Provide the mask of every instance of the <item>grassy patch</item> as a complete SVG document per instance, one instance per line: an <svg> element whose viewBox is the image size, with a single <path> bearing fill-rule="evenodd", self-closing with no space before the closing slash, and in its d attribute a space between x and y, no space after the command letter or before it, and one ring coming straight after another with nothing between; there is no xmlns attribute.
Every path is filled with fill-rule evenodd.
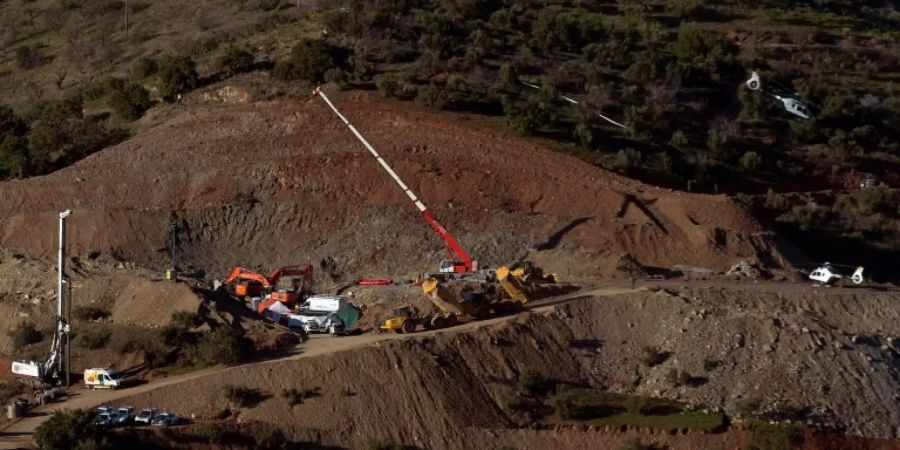
<svg viewBox="0 0 900 450"><path fill-rule="evenodd" d="M648 415L626 412L588 421L586 422L593 425L622 426L620 425L646 427L665 430L682 429L688 429L700 431L712 431L720 428L725 425L725 416L719 413L685 412L663 415Z"/></svg>

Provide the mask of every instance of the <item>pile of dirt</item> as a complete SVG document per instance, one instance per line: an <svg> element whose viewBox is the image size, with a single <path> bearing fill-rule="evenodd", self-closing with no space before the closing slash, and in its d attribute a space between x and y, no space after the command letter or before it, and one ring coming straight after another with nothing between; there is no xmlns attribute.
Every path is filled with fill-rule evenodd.
<svg viewBox="0 0 900 450"><path fill-rule="evenodd" d="M361 335L359 344L326 355L241 367L122 400L130 405L165 407L199 417L216 417L230 407L239 421L258 420L281 425L295 440L361 448L370 439L385 439L426 448L485 448L484 443L519 446L527 436L565 448L579 448L581 432L521 429L522 419L508 408L509 393L526 370L534 370L548 378L578 385L602 386L612 391L676 399L703 409L724 410L737 421L749 414L739 405L745 400L758 399L759 406L751 413L765 418L802 410L802 421L870 437L895 437L899 435L895 395L899 390L895 350L880 344L900 334L896 309L885 308L895 299L890 293L859 294L849 290L822 291L806 287L756 284L724 289L674 290L600 298L586 297L554 306L545 312L520 315L506 321L399 340L380 340L368 346ZM261 402L255 407L234 409L220 393L226 385L246 385L259 390ZM312 392L301 406L291 406L280 394L285 388ZM652 367L644 361L643 349L652 345L667 356ZM667 374L673 370L689 372L692 382L674 385ZM682 443L673 448L707 448L696 444L715 436L699 435L692 446ZM710 441L711 448L740 448L744 444L720 444ZM340 345L341 339L331 339L324 342Z"/></svg>
<svg viewBox="0 0 900 450"><path fill-rule="evenodd" d="M411 277L435 267L443 247L394 183L318 98L250 104L185 114L49 176L0 183L0 246L38 257L50 257L55 249L56 212L72 207L70 246L73 255L113 262L126 261L160 269L166 266L173 213L178 230L178 258L183 268L203 269L211 277L221 277L233 265L265 268L333 258L339 270L332 278L349 280L359 276ZM439 115L377 101L366 92L334 95L340 107L484 267L510 263L526 251L565 278L622 275L603 261L628 253L642 266L657 267L687 264L724 270L740 259L771 268L788 264L760 224L741 206L727 197L681 193L646 186L500 131L469 123L466 116Z"/></svg>
<svg viewBox="0 0 900 450"><path fill-rule="evenodd" d="M111 319L114 323L147 327L158 327L169 323L173 313L180 311L199 313L201 305L201 299L187 284L137 279L125 288L116 299L111 312Z"/></svg>

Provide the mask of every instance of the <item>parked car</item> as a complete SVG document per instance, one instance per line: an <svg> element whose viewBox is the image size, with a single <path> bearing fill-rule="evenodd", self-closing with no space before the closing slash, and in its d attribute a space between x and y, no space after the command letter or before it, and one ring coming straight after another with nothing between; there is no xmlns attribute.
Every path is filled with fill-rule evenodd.
<svg viewBox="0 0 900 450"><path fill-rule="evenodd" d="M115 425L117 420L117 415L115 411L109 410L111 411L99 413L95 420L95 424L101 427L110 427Z"/></svg>
<svg viewBox="0 0 900 450"><path fill-rule="evenodd" d="M114 408L104 405L96 408L97 415L105 413L114 412L115 410Z"/></svg>
<svg viewBox="0 0 900 450"><path fill-rule="evenodd" d="M179 421L179 417L175 414L170 412L163 412L158 415L152 420L151 424L154 426L168 426L177 425Z"/></svg>
<svg viewBox="0 0 900 450"><path fill-rule="evenodd" d="M152 420L156 418L159 414L158 410L154 408L148 408L146 409L142 409L134 419L135 424L141 424L150 425Z"/></svg>
<svg viewBox="0 0 900 450"><path fill-rule="evenodd" d="M127 425L133 422L134 418L134 408L131 406L122 406L116 411L117 415L115 423L116 425L121 426Z"/></svg>

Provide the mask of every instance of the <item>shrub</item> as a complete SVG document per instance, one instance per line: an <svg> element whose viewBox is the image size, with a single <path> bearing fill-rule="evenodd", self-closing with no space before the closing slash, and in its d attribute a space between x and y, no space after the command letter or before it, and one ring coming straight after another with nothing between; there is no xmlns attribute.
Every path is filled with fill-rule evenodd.
<svg viewBox="0 0 900 450"><path fill-rule="evenodd" d="M196 70L196 64L190 57L170 57L161 64L157 75L160 93L163 97L171 100L192 90L197 87L199 80L199 76Z"/></svg>
<svg viewBox="0 0 900 450"><path fill-rule="evenodd" d="M857 197L860 210L866 214L874 214L880 212L885 212L890 211L892 205L895 204L892 200L892 196L890 190L887 186L882 184L873 188L863 189L857 193Z"/></svg>
<svg viewBox="0 0 900 450"><path fill-rule="evenodd" d="M703 365L704 371L709 372L721 366L721 361L715 360L709 358L705 358L703 361Z"/></svg>
<svg viewBox="0 0 900 450"><path fill-rule="evenodd" d="M93 350L104 347L109 341L110 331L104 329L94 328L87 328L79 333L77 336L77 343L79 347Z"/></svg>
<svg viewBox="0 0 900 450"><path fill-rule="evenodd" d="M35 441L42 450L68 450L80 448L96 448L99 444L101 434L94 421L95 419L93 411L81 409L67 410L53 411L49 419L37 427L34 436Z"/></svg>
<svg viewBox="0 0 900 450"><path fill-rule="evenodd" d="M286 448L287 444L287 440L281 430L271 424L265 423L256 423L252 428L252 435L255 447L255 449L262 450L278 450Z"/></svg>
<svg viewBox="0 0 900 450"><path fill-rule="evenodd" d="M220 364L234 364L242 361L250 354L250 350L252 346L252 341L245 337L238 331L228 326L222 326L209 333L203 335L198 343L192 347L192 359L195 364L209 365Z"/></svg>
<svg viewBox="0 0 900 450"><path fill-rule="evenodd" d="M153 369L161 367L165 365L169 362L170 353L162 344L159 340L154 337L146 337L145 335L144 339L135 342L138 348L143 351L145 364L148 369Z"/></svg>
<svg viewBox="0 0 900 450"><path fill-rule="evenodd" d="M721 63L731 63L737 52L736 46L723 34L716 31L701 29L691 25L685 25L680 28L672 50L678 60L689 64L712 68Z"/></svg>
<svg viewBox="0 0 900 450"><path fill-rule="evenodd" d="M640 439L636 438L627 442L622 448L622 450L657 450L661 448L654 444L644 444Z"/></svg>
<svg viewBox="0 0 900 450"><path fill-rule="evenodd" d="M283 80L304 80L319 83L323 82L325 73L336 65L332 47L325 40L311 39L303 39L293 49L288 59L277 63L273 71L273 76Z"/></svg>
<svg viewBox="0 0 900 450"><path fill-rule="evenodd" d="M649 367L653 367L663 363L667 360L669 356L668 352L659 351L661 350L658 347L654 346L645 346L642 350L642 356L641 360L645 365Z"/></svg>
<svg viewBox="0 0 900 450"><path fill-rule="evenodd" d="M13 346L17 349L20 349L28 345L39 342L43 339L43 334L33 323L25 321L21 323L11 330L8 334L12 341Z"/></svg>
<svg viewBox="0 0 900 450"><path fill-rule="evenodd" d="M787 450L799 448L804 440L802 432L798 428L790 426L761 424L754 428L750 443L744 450Z"/></svg>
<svg viewBox="0 0 900 450"><path fill-rule="evenodd" d="M32 69L40 66L44 64L46 60L39 46L35 45L34 46L24 45L16 50L15 56L18 67L27 70Z"/></svg>
<svg viewBox="0 0 900 450"><path fill-rule="evenodd" d="M144 87L136 83L128 82L117 88L112 90L109 100L109 104L120 117L130 120L135 120L141 117L145 111L151 107L152 103L150 99L149 93Z"/></svg>
<svg viewBox="0 0 900 450"><path fill-rule="evenodd" d="M186 311L177 311L172 313L170 320L170 324L178 327L187 330L197 327L201 322L200 316L196 312Z"/></svg>
<svg viewBox="0 0 900 450"><path fill-rule="evenodd" d="M23 393L25 389L25 385L19 382L13 381L14 382L0 383L0 404L4 405L11 399Z"/></svg>
<svg viewBox="0 0 900 450"><path fill-rule="evenodd" d="M259 403L261 399L260 392L256 389L244 386L226 385L224 391L225 398L231 403L240 408L252 407Z"/></svg>
<svg viewBox="0 0 900 450"><path fill-rule="evenodd" d="M91 321L100 319L108 317L111 313L109 311L101 308L90 306L78 306L73 309L73 314L76 319L83 321Z"/></svg>
<svg viewBox="0 0 900 450"><path fill-rule="evenodd" d="M243 49L231 47L220 58L218 61L218 68L228 76L232 76L241 73L249 71L252 67L254 62L254 58L252 54Z"/></svg>
<svg viewBox="0 0 900 450"><path fill-rule="evenodd" d="M546 395L552 387L552 382L536 371L529 368L519 377L518 384L518 389L520 393L538 397Z"/></svg>
<svg viewBox="0 0 900 450"><path fill-rule="evenodd" d="M762 163L762 159L756 152L752 151L747 151L740 159L740 164L742 168L751 172L758 170Z"/></svg>
<svg viewBox="0 0 900 450"><path fill-rule="evenodd" d="M737 412L744 417L751 417L757 414L762 406L761 400L757 398L747 398L739 401L735 404Z"/></svg>
<svg viewBox="0 0 900 450"><path fill-rule="evenodd" d="M347 72L337 67L334 67L325 72L324 77L326 82L335 84L342 88L346 85L349 79Z"/></svg>
<svg viewBox="0 0 900 450"><path fill-rule="evenodd" d="M282 398L286 399L289 404L293 407L301 404L305 398L308 398L313 391L307 390L299 390L292 388L288 389L282 390L281 394Z"/></svg>
<svg viewBox="0 0 900 450"><path fill-rule="evenodd" d="M122 139L126 135L121 131L106 128L100 121L90 118L83 118L81 100L48 101L38 106L28 137L28 149L32 173L43 173L71 163Z"/></svg>
<svg viewBox="0 0 900 450"><path fill-rule="evenodd" d="M407 73L387 73L374 76L374 80L376 87L381 95L386 98L390 97L394 97L407 100L413 98L418 92L417 88L413 82L413 78L411 74Z"/></svg>
<svg viewBox="0 0 900 450"><path fill-rule="evenodd" d="M228 432L223 425L216 423L201 423L196 429L196 435L210 444L225 444Z"/></svg>
<svg viewBox="0 0 900 450"><path fill-rule="evenodd" d="M131 73L133 78L137 80L140 80L155 74L159 68L158 63L154 59L143 57L136 62L132 67Z"/></svg>

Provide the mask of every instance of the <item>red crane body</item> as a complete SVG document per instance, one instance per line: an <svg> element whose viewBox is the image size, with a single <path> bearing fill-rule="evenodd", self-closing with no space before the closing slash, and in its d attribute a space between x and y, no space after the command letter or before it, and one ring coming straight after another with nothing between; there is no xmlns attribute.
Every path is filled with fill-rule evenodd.
<svg viewBox="0 0 900 450"><path fill-rule="evenodd" d="M375 158L382 167L399 186L410 199L421 213L424 219L444 242L446 252L451 260L441 262L440 273L469 273L477 270L477 264L447 229L441 225L424 204L411 190L373 147L339 111L321 89L317 88L314 93L322 98L340 119Z"/></svg>

